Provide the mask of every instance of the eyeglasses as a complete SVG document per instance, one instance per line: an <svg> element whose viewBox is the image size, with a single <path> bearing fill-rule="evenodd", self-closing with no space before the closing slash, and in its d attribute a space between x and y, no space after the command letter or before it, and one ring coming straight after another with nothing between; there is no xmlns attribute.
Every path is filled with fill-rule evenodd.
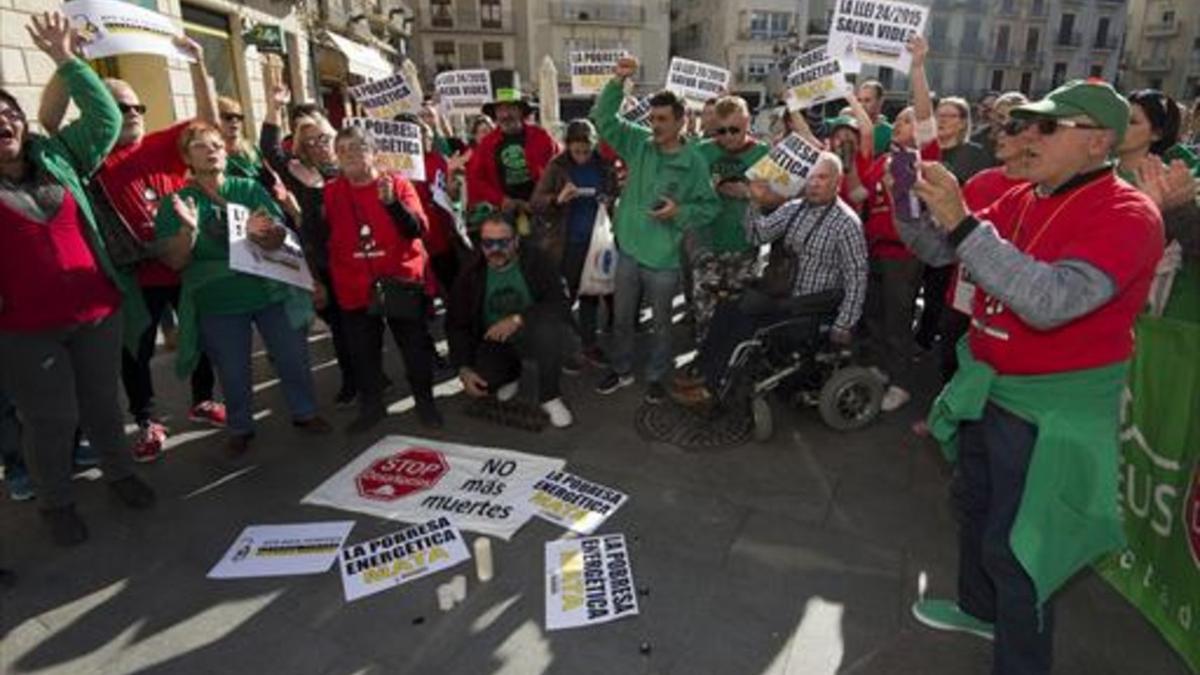
<svg viewBox="0 0 1200 675"><path fill-rule="evenodd" d="M482 250L489 251L500 251L509 247L513 241L513 237L504 237L502 238L481 238L480 242Z"/></svg>
<svg viewBox="0 0 1200 675"><path fill-rule="evenodd" d="M0 117L10 122L24 122L25 118L21 111L16 108L10 107L0 108Z"/></svg>
<svg viewBox="0 0 1200 675"><path fill-rule="evenodd" d="M729 126L725 127L713 128L713 133L715 136L732 135L743 133L744 129L738 126Z"/></svg>
<svg viewBox="0 0 1200 675"><path fill-rule="evenodd" d="M1001 128L1004 133L1011 136L1015 136L1020 134L1030 127L1035 127L1041 135L1052 135L1057 132L1059 128L1072 128L1088 130L1102 129L1103 127L1070 120L1060 119L1051 117L1024 118L1012 118L1005 124Z"/></svg>
<svg viewBox="0 0 1200 675"><path fill-rule="evenodd" d="M117 106L122 114L127 114L131 112L135 112L140 116L145 114L147 110L147 106L143 104L134 104L118 103Z"/></svg>
<svg viewBox="0 0 1200 675"><path fill-rule="evenodd" d="M333 136L328 134L322 134L317 136L305 139L301 142L303 146L312 147L327 144L333 140Z"/></svg>
<svg viewBox="0 0 1200 675"><path fill-rule="evenodd" d="M232 121L240 122L244 121L244 115L237 113L221 113L220 116L221 120L228 122L234 122Z"/></svg>

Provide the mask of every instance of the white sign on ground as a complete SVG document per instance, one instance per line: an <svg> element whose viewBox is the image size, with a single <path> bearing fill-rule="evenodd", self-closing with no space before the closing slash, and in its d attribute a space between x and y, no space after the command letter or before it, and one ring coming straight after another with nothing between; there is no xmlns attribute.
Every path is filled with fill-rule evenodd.
<svg viewBox="0 0 1200 675"><path fill-rule="evenodd" d="M690 107L699 110L708 99L725 94L730 80L730 71L710 64L675 57L671 60L667 78L666 88L685 99Z"/></svg>
<svg viewBox="0 0 1200 675"><path fill-rule="evenodd" d="M346 602L353 601L456 566L470 559L470 554L460 532L453 526L448 518L443 517L365 542L344 546L339 561Z"/></svg>
<svg viewBox="0 0 1200 675"><path fill-rule="evenodd" d="M907 74L911 66L911 54L906 47L908 40L915 35L923 34L929 11L927 7L889 0L837 0L827 44L829 55L842 61L848 72L858 72L857 67L850 67L851 63L867 63L885 66Z"/></svg>
<svg viewBox="0 0 1200 675"><path fill-rule="evenodd" d="M591 534L628 499L628 495L619 491L566 472L555 471L550 473L535 484L531 504L537 509L535 515L581 534Z"/></svg>
<svg viewBox="0 0 1200 675"><path fill-rule="evenodd" d="M818 158L821 150L810 144L797 134L793 132L773 147L769 154L763 157L746 171L746 177L753 181L765 181L769 183L772 190L785 197L793 197L799 193Z"/></svg>
<svg viewBox="0 0 1200 675"><path fill-rule="evenodd" d="M256 525L247 527L240 533L224 556L208 573L208 578L219 579L300 575L326 572L337 558L339 550L355 524L352 520L281 525Z"/></svg>
<svg viewBox="0 0 1200 675"><path fill-rule="evenodd" d="M121 0L73 0L63 4L62 11L79 34L84 55L89 59L95 59L124 54L150 54L192 61L191 57L174 45L173 40L184 32L163 15Z"/></svg>
<svg viewBox="0 0 1200 675"><path fill-rule="evenodd" d="M547 631L594 625L611 622L638 614L637 596L628 551L623 534L550 541L545 544L546 586L546 627Z"/></svg>
<svg viewBox="0 0 1200 675"><path fill-rule="evenodd" d="M267 250L249 239L247 228L251 214L250 210L241 204L227 204L227 219L229 231L229 249L230 269L240 272L270 279L313 291L313 278L297 236L289 228L283 245L279 249Z"/></svg>
<svg viewBox="0 0 1200 675"><path fill-rule="evenodd" d="M400 174L411 181L422 181L426 179L421 128L416 124L382 119L357 117L345 119L344 126L356 126L369 130L375 141L377 164L379 169Z"/></svg>

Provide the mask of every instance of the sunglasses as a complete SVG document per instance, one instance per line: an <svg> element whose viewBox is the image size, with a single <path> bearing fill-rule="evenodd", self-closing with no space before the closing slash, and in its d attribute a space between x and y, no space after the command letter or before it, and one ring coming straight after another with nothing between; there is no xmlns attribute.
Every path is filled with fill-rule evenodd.
<svg viewBox="0 0 1200 675"><path fill-rule="evenodd" d="M135 112L139 115L144 115L147 111L147 106L144 104L132 104L118 103L117 106L122 114L127 114L131 112Z"/></svg>
<svg viewBox="0 0 1200 675"><path fill-rule="evenodd" d="M732 135L743 133L744 129L738 126L729 126L725 127L713 128L713 133L715 136Z"/></svg>
<svg viewBox="0 0 1200 675"><path fill-rule="evenodd" d="M236 113L221 113L220 118L224 121L231 122L235 121L240 122L244 121L244 115Z"/></svg>
<svg viewBox="0 0 1200 675"><path fill-rule="evenodd" d="M302 141L302 145L310 147L327 144L333 140L333 136L326 134L321 134L321 135L309 138Z"/></svg>
<svg viewBox="0 0 1200 675"><path fill-rule="evenodd" d="M1019 135L1029 128L1035 127L1041 135L1052 135L1057 132L1059 128L1072 128L1089 130L1102 129L1103 127L1079 122L1048 117L1039 117L1030 119L1012 118L1000 128L1004 133L1011 136Z"/></svg>
<svg viewBox="0 0 1200 675"><path fill-rule="evenodd" d="M481 238L480 242L482 250L489 251L500 251L509 247L513 241L513 237L505 237L503 238Z"/></svg>

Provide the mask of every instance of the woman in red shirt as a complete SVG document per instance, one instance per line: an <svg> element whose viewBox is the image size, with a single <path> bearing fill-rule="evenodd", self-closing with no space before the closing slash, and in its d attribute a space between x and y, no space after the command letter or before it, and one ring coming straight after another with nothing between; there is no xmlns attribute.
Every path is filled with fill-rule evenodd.
<svg viewBox="0 0 1200 675"><path fill-rule="evenodd" d="M337 133L335 148L342 175L325 186L324 202L329 229L329 260L335 297L342 309L348 349L359 390L360 416L347 427L348 433L360 433L373 427L387 415L382 400L382 370L381 355L383 328L386 321L400 350L419 419L426 427L439 428L443 423L432 396L434 352L426 321L430 299L437 286L430 271L429 257L420 237L430 228L414 184L396 174L382 174L376 166L376 145L370 131L350 126ZM385 317L370 311L377 281L384 278L420 287L420 316L413 318Z"/></svg>

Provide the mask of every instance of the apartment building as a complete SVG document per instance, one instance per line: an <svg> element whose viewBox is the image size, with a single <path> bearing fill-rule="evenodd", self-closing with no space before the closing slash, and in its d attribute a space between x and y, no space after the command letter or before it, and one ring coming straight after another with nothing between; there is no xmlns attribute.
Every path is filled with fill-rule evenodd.
<svg viewBox="0 0 1200 675"><path fill-rule="evenodd" d="M1175 97L1186 101L1200 96L1200 3L1195 0L1130 0L1129 25L1123 59L1122 86L1127 89L1150 87L1160 89Z"/></svg>

